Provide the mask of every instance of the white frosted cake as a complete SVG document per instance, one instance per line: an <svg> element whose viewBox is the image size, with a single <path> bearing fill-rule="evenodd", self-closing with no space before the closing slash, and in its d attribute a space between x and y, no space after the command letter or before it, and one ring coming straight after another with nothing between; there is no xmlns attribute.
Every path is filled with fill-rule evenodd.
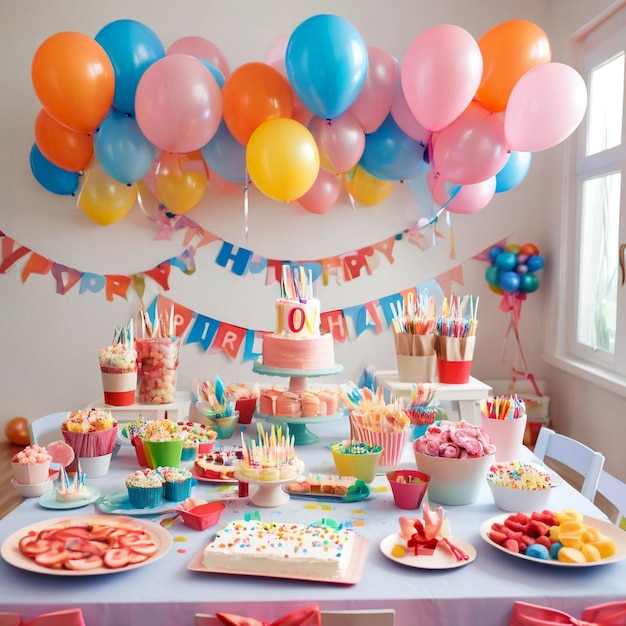
<svg viewBox="0 0 626 626"><path fill-rule="evenodd" d="M273 575L287 577L314 579L339 579L345 576L352 557L356 535L352 529L337 529L293 523L272 523L256 521L234 521L223 527L204 550L202 562L205 567L213 571L236 572Z"/></svg>
<svg viewBox="0 0 626 626"><path fill-rule="evenodd" d="M265 366L286 369L309 370L324 370L334 366L334 339L331 333L322 334L320 330L320 301L313 296L312 280L300 267L300 272L283 265L283 276L281 286L282 297L276 301L276 323L275 332L265 334L263 338L262 361Z"/></svg>

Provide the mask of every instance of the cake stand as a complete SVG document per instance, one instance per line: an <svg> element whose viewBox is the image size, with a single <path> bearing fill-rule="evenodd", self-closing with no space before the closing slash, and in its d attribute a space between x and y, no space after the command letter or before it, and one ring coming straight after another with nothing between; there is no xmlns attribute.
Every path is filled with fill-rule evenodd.
<svg viewBox="0 0 626 626"><path fill-rule="evenodd" d="M287 503L291 497L282 487L298 478L298 476L275 481L268 481L256 480L241 476L235 470L235 478L239 481L258 486L258 489L253 492L250 497L250 502L256 506L265 508L278 507Z"/></svg>
<svg viewBox="0 0 626 626"><path fill-rule="evenodd" d="M344 416L344 412L338 412L330 415L310 417L298 417L266 414L262 414L257 411L254 416L265 421L278 424L287 424L289 428L289 433L294 436L294 445L308 445L318 442L320 438L307 428L307 424L319 423L337 420ZM253 365L253 371L263 375L289 377L288 390L293 391L308 389L307 378L326 376L342 372L344 366L339 364L329 368L316 370L301 370L277 368L264 365L260 356Z"/></svg>

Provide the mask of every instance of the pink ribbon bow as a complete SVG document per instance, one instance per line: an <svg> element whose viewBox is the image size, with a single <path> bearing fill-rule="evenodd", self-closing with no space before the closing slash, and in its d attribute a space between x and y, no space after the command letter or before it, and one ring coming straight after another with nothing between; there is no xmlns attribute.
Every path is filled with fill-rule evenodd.
<svg viewBox="0 0 626 626"><path fill-rule="evenodd" d="M81 609L70 609L60 611L42 614L27 621L23 621L20 615L9 613L0 613L0 626L85 626Z"/></svg>
<svg viewBox="0 0 626 626"><path fill-rule="evenodd" d="M311 605L300 609L297 609L279 618L271 623L265 621L261 621L254 618L218 612L215 614L222 622L228 626L321 626L321 614L318 605Z"/></svg>
<svg viewBox="0 0 626 626"><path fill-rule="evenodd" d="M515 601L510 626L551 626L561 624L573 626L626 626L626 601L618 601L594 606L584 609L580 620L573 617L564 612L552 608L529 604L523 602Z"/></svg>

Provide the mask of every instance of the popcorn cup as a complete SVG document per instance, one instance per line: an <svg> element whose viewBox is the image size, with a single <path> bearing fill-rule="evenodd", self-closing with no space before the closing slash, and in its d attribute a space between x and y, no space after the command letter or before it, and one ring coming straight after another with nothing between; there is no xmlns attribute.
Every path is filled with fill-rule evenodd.
<svg viewBox="0 0 626 626"><path fill-rule="evenodd" d="M183 442L183 439L175 439L164 441L151 441L143 438L143 445L149 467L156 469L159 467L179 467L181 462Z"/></svg>
<svg viewBox="0 0 626 626"><path fill-rule="evenodd" d="M144 446L143 440L138 436L131 436L131 444L133 445L137 458L138 462L141 467L150 467L145 451Z"/></svg>
<svg viewBox="0 0 626 626"><path fill-rule="evenodd" d="M406 428L400 431L394 432L380 432L372 430L351 420L352 439L358 441L374 445L382 446L383 450L378 463L378 467L394 467L399 464L402 456L403 449L409 438L410 429Z"/></svg>
<svg viewBox="0 0 626 626"><path fill-rule="evenodd" d="M110 455L113 451L116 441L118 429L117 423L113 427L105 430L85 433L68 431L64 429L61 430L65 442L71 446L74 451L76 458L88 458L106 455Z"/></svg>
<svg viewBox="0 0 626 626"><path fill-rule="evenodd" d="M137 348L141 367L141 374L138 393L138 401L141 403L156 404L171 403L175 401L178 363L179 359L180 337L158 337L156 338L144 338L136 339Z"/></svg>
<svg viewBox="0 0 626 626"><path fill-rule="evenodd" d="M523 413L520 417L512 419L501 419L491 418L481 413L481 429L489 436L490 442L496 446L495 457L495 461L502 461L519 460L521 456L527 419L526 413Z"/></svg>
<svg viewBox="0 0 626 626"><path fill-rule="evenodd" d="M11 462L15 482L21 485L25 485L38 484L47 481L49 477L50 461L45 461L45 462L33 464L24 464L16 462Z"/></svg>
<svg viewBox="0 0 626 626"><path fill-rule="evenodd" d="M134 404L137 385L137 371L136 367L132 370L123 370L119 368L101 367L101 373L104 396L104 401L107 405L116 406L130 406Z"/></svg>

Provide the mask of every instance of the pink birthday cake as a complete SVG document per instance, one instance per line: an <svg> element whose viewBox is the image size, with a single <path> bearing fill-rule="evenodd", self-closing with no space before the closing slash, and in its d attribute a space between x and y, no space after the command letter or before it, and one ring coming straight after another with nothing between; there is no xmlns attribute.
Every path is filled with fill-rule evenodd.
<svg viewBox="0 0 626 626"><path fill-rule="evenodd" d="M263 336L262 361L265 366L291 370L324 370L334 366L334 339L331 333L322 334L320 330L320 301L313 296L311 276L307 277L302 268L299 273L287 266L283 266L283 277L281 285L281 298L276 301L276 331Z"/></svg>
<svg viewBox="0 0 626 626"><path fill-rule="evenodd" d="M350 528L335 528L312 524L280 523L241 520L231 522L218 531L214 539L205 547L202 559L203 565L211 571L256 573L298 578L339 579L345 575L353 555L356 533Z"/></svg>

